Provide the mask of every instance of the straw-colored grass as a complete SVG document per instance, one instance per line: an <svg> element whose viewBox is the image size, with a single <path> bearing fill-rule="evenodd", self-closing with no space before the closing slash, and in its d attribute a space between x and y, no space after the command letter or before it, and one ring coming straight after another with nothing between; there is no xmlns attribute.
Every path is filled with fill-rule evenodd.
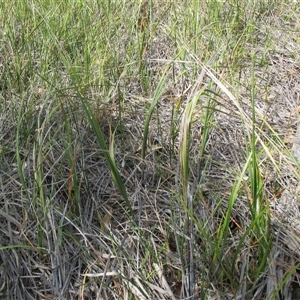
<svg viewBox="0 0 300 300"><path fill-rule="evenodd" d="M299 53L300 6L298 1L240 0L218 1L54 1L37 0L33 1L3 1L0 5L0 164L0 299L296 299L300 299L299 198L298 116L300 76Z"/></svg>

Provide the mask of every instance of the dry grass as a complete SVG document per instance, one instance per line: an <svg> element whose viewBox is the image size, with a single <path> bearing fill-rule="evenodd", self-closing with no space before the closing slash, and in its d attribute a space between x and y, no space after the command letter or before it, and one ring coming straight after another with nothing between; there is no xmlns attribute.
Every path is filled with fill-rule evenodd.
<svg viewBox="0 0 300 300"><path fill-rule="evenodd" d="M298 122L300 74L299 69L299 4L292 1L281 3L270 1L214 1L210 4L198 1L138 4L106 3L100 8L92 1L64 5L37 3L1 6L7 17L0 13L1 50L0 59L1 87L0 112L0 298L6 299L298 299L300 290L299 163L290 153L296 147L295 132ZM253 197L254 184L263 186Z"/></svg>

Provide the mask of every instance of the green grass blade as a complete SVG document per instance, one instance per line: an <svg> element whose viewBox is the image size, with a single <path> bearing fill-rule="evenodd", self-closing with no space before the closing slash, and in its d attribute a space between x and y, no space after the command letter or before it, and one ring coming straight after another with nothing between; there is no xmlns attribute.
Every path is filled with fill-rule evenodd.
<svg viewBox="0 0 300 300"><path fill-rule="evenodd" d="M163 92L166 88L166 86L165 85L168 73L171 67L169 64L161 77L157 87L154 93L153 99L151 103L150 107L148 111L144 125L143 141L142 148L142 159L144 159L146 154L147 144L149 129L150 122L154 109L156 106Z"/></svg>
<svg viewBox="0 0 300 300"><path fill-rule="evenodd" d="M107 146L104 135L94 115L90 106L87 101L85 101L83 97L81 97L81 101L89 123L92 127L104 156L109 167L111 172L112 178L114 182L120 193L124 199L128 209L131 216L133 216L133 211L127 194L126 189L118 169L116 164L114 158L112 151L110 152Z"/></svg>

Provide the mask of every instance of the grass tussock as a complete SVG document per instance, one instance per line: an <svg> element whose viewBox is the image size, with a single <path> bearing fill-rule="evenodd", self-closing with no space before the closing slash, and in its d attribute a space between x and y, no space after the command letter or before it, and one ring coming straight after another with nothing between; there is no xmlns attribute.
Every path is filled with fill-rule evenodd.
<svg viewBox="0 0 300 300"><path fill-rule="evenodd" d="M299 131L297 109L299 105L300 61L299 51L300 7L297 1L270 1L266 0L238 1L100 1L37 1L3 1L0 5L0 217L0 299L299 299L300 217Z"/></svg>

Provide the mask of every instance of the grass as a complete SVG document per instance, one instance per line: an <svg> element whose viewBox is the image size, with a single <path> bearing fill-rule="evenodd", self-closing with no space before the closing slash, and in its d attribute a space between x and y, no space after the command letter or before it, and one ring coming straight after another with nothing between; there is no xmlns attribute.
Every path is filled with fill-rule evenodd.
<svg viewBox="0 0 300 300"><path fill-rule="evenodd" d="M2 299L298 299L299 287L299 163L291 153L295 126L299 76L299 49L300 7L297 1L270 1L266 0L238 1L135 1L49 1L10 1L0 3L0 70L1 74L0 89L0 187L1 242L0 249L0 294Z"/></svg>

